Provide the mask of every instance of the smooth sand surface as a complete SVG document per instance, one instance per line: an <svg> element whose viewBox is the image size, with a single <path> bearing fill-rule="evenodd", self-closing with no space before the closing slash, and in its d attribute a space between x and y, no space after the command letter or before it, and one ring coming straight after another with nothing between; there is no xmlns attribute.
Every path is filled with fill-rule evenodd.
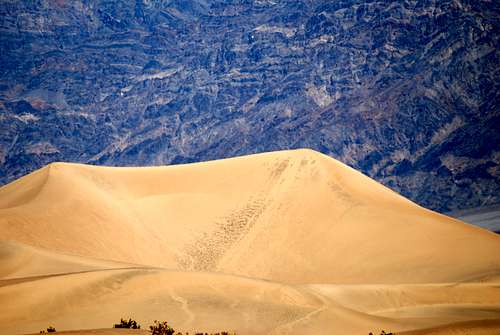
<svg viewBox="0 0 500 335"><path fill-rule="evenodd" d="M105 328L125 317L132 317L146 325L155 319L166 319L177 329L185 331L236 331L240 334L361 334L370 332L415 330L500 317L500 236L422 208L356 171L331 158L310 150L295 150L260 154L210 162L164 167L132 168L111 168L62 163L51 164L0 189L0 314L1 334L36 332L52 324L60 330Z"/></svg>

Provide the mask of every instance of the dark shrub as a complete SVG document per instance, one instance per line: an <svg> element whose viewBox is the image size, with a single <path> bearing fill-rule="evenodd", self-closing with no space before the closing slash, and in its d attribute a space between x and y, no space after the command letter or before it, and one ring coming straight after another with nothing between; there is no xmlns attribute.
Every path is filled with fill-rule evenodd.
<svg viewBox="0 0 500 335"><path fill-rule="evenodd" d="M173 335L175 332L175 330L169 326L168 325L166 321L161 322L155 319L154 324L155 325L150 326L150 331L152 335Z"/></svg>
<svg viewBox="0 0 500 335"><path fill-rule="evenodd" d="M136 321L129 318L128 320L122 319L121 319L119 324L115 324L114 327L115 328L121 328L136 329L140 329L140 326Z"/></svg>

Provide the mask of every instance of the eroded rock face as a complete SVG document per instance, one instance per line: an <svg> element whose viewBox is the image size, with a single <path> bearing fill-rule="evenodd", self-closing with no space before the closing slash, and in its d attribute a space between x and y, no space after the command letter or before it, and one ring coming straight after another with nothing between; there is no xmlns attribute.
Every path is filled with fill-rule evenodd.
<svg viewBox="0 0 500 335"><path fill-rule="evenodd" d="M148 165L190 162L286 148L309 147L330 155L362 171L424 206L443 211L500 202L500 162L499 57L500 5L494 1L393 1L83 1L41 0L37 1L3 1L0 5L0 181L6 183L52 161L70 161L112 165Z"/></svg>

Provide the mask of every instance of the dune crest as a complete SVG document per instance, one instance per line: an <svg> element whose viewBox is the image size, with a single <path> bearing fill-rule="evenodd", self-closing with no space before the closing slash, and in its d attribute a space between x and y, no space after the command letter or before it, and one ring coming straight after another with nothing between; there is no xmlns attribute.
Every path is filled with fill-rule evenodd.
<svg viewBox="0 0 500 335"><path fill-rule="evenodd" d="M122 263L104 260L87 258L56 253L11 241L0 240L0 263L2 266L0 270L0 278L4 283L8 280L16 280L28 278L34 278L54 275L85 272L89 271L115 269L132 268L141 267L135 264Z"/></svg>

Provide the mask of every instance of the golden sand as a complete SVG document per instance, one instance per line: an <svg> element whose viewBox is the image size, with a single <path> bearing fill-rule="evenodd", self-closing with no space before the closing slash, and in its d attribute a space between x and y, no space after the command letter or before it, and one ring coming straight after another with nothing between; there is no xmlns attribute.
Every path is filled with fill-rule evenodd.
<svg viewBox="0 0 500 335"><path fill-rule="evenodd" d="M145 326L155 319L168 320L176 329L189 332L230 330L242 334L363 334L370 332L429 329L451 324L462 329L480 320L500 318L500 236L422 208L362 174L331 158L308 149L268 153L187 165L135 168L115 168L63 163L51 164L0 189L0 334L37 332L53 324L59 331L110 327L122 317L133 317Z"/></svg>

